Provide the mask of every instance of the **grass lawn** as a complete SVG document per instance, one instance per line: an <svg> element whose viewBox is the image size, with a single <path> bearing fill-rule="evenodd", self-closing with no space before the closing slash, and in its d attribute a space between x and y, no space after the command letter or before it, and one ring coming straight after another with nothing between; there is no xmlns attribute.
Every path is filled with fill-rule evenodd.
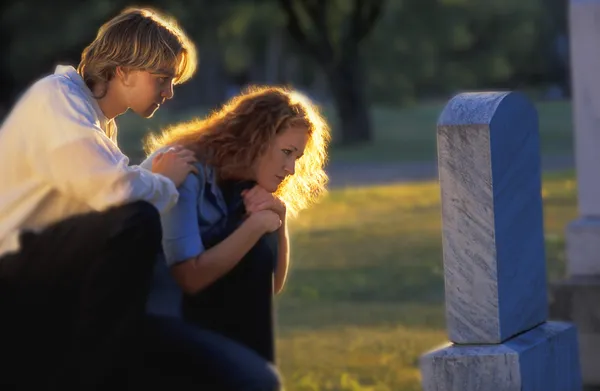
<svg viewBox="0 0 600 391"><path fill-rule="evenodd" d="M372 144L350 148L333 147L331 151L331 162L348 161L352 162L371 161L430 161L436 157L436 122L445 104L422 104L417 106L400 109L375 108L371 109L375 140ZM542 155L569 155L572 151L571 105L567 100L558 102L541 102L537 104L540 121ZM139 158L141 147L140 141L147 131L159 131L161 127L179 121L206 114L206 110L185 114L174 114L168 111L168 105L156 113L154 118L148 120L137 117L129 112L117 120L121 131L119 137L122 148L136 163ZM325 116L329 118L334 132L333 142L335 142L336 118L332 110L325 110Z"/></svg>
<svg viewBox="0 0 600 391"><path fill-rule="evenodd" d="M318 205L300 215L291 225L292 259L290 278L283 294L278 297L278 359L288 391L412 391L421 389L417 359L424 352L446 341L443 307L443 276L439 190L436 182L334 190ZM548 274L550 280L560 278L565 269L563 233L565 225L577 216L573 172L544 176L543 188Z"/></svg>

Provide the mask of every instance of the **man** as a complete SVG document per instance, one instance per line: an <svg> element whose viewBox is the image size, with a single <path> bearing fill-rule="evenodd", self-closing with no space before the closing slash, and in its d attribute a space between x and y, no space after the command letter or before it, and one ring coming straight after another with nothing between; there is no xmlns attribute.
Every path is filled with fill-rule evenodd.
<svg viewBox="0 0 600 391"><path fill-rule="evenodd" d="M172 207L178 200L177 187L194 168L194 157L190 151L174 149L162 154L150 170L128 166L128 161L117 145L115 117L129 110L148 118L167 100L173 97L173 85L186 82L196 71L196 53L194 45L174 21L151 9L129 8L104 24L91 44L84 50L79 67L57 66L55 73L36 82L23 94L0 128L0 354L4 363L0 380L1 390L60 389L95 390L107 385L116 368L127 366L133 352L136 330L143 318L149 281L161 240L159 213Z"/></svg>

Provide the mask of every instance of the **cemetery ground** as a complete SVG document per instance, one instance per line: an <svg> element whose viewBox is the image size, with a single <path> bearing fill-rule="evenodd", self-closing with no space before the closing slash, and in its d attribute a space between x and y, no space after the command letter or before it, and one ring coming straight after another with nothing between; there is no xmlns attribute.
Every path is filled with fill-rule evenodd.
<svg viewBox="0 0 600 391"><path fill-rule="evenodd" d="M278 313L278 358L288 391L421 391L417 359L422 353L446 342L443 301L443 276L439 187L436 181L333 190L323 202L302 214L290 227L293 254L290 277L284 293L277 299ZM573 171L545 174L543 181L543 191L548 278L553 281L563 275L565 267L563 234L565 225L576 217L576 190Z"/></svg>
<svg viewBox="0 0 600 391"><path fill-rule="evenodd" d="M444 292L439 184L434 180L373 186L358 186L332 189L322 202L303 213L290 223L292 255L289 279L284 292L276 299L278 331L277 340L278 361L287 391L421 391L418 358L421 354L446 342L443 297ZM395 112L384 110L375 111L376 141L373 146L351 150L333 149L332 160L334 164L368 164L374 161L425 161L434 159L436 151L435 124L444 102ZM564 232L566 224L577 217L576 184L573 171L544 173L543 192L548 280L559 279L565 271ZM543 155L570 155L572 146L570 106L562 101L538 104ZM128 130L119 136L141 138ZM120 129L126 129L135 123L119 122ZM127 142L123 148L134 152L135 146ZM167 116L155 120L168 122Z"/></svg>

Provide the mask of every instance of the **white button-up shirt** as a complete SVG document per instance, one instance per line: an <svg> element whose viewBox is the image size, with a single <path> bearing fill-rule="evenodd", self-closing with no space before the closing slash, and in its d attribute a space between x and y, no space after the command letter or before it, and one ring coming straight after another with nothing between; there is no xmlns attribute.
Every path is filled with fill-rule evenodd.
<svg viewBox="0 0 600 391"><path fill-rule="evenodd" d="M129 166L129 160L120 150L116 142L117 128L115 122L105 117L89 89L74 68L70 66L58 66L55 73L37 81L21 97L0 128L0 255L19 249L19 233L23 230L40 230L53 223L77 214L104 210L110 207L139 200L149 201L161 212L170 208L178 201L178 193L172 181L165 177L138 166Z"/></svg>

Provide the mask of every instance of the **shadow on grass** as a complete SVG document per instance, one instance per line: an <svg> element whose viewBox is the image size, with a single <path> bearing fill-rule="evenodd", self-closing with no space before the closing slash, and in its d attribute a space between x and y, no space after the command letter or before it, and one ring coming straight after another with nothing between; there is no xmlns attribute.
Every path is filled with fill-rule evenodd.
<svg viewBox="0 0 600 391"><path fill-rule="evenodd" d="M411 264L392 267L384 267L378 266L368 267L321 269L302 269L293 271L291 277L294 281L286 292L286 297L309 301L341 301L364 302L405 302L414 301L422 303L439 302L443 301L443 277L441 268L423 264Z"/></svg>
<svg viewBox="0 0 600 391"><path fill-rule="evenodd" d="M381 329L386 328L402 328L416 330L445 330L445 318L443 302L436 303L392 302L383 303L379 302L335 302L313 301L309 302L290 299L285 299L277 304L277 320L280 336L304 330L314 332L321 330L336 330L365 327Z"/></svg>

